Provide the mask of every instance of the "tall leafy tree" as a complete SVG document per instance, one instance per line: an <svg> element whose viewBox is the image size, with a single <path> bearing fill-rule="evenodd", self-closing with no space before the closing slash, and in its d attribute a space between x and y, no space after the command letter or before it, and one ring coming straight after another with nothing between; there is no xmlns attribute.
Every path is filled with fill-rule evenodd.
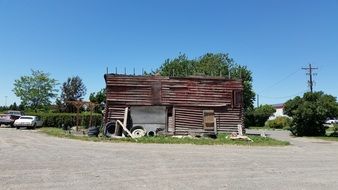
<svg viewBox="0 0 338 190"><path fill-rule="evenodd" d="M104 105L106 101L106 91L105 89L101 89L101 90L95 93L96 92L91 93L89 97L89 100L92 102L99 104L100 105L95 107L95 112L102 113L103 108L104 110Z"/></svg>
<svg viewBox="0 0 338 190"><path fill-rule="evenodd" d="M13 92L21 99L21 105L28 106L34 109L40 108L51 104L51 99L57 96L56 92L58 91L55 88L57 84L57 80L50 78L50 74L44 72L39 70L31 70L32 74L29 76L23 76L16 80L15 79Z"/></svg>
<svg viewBox="0 0 338 190"><path fill-rule="evenodd" d="M106 96L105 89L101 89L101 90L95 93L96 92L91 93L89 97L89 99L90 101L95 103L99 103L99 104L106 101Z"/></svg>
<svg viewBox="0 0 338 190"><path fill-rule="evenodd" d="M187 76L191 75L214 76L218 76L229 77L237 79L242 79L243 83L244 110L252 109L255 98L255 94L252 88L252 74L250 70L245 66L238 65L228 54L222 53L212 54L214 53L208 53L196 59L189 59L185 54L181 54L177 57L172 59L167 59L160 68L156 70L153 74L158 73L163 76Z"/></svg>
<svg viewBox="0 0 338 190"><path fill-rule="evenodd" d="M9 106L9 109L12 110L18 110L18 107L15 101L14 103Z"/></svg>
<svg viewBox="0 0 338 190"><path fill-rule="evenodd" d="M61 97L62 101L66 104L66 111L70 112L74 112L75 110L73 106L67 103L67 101L72 101L79 100L84 96L86 95L86 87L83 82L81 78L78 76L74 76L76 77L70 77L62 84L61 89Z"/></svg>
<svg viewBox="0 0 338 190"><path fill-rule="evenodd" d="M268 119L276 110L270 105L264 104L266 105L260 105L260 106L250 110L246 112L245 117L245 125L249 127L250 126L259 126L261 127L265 125L265 123Z"/></svg>
<svg viewBox="0 0 338 190"><path fill-rule="evenodd" d="M323 125L326 119L332 117L338 117L338 104L336 101L336 97L329 95L325 94L322 92L316 92L312 93L308 92L301 97L298 96L286 102L284 112L289 116L293 118L292 122L291 131L294 135L299 136L316 136L325 135L325 129Z"/></svg>

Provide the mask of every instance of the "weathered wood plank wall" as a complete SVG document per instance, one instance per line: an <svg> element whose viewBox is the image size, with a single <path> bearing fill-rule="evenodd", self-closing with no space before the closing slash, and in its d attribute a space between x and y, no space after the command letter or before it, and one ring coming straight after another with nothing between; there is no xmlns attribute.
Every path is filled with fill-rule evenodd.
<svg viewBox="0 0 338 190"><path fill-rule="evenodd" d="M105 75L106 85L107 106L109 111L108 115L110 120L121 116L123 107L130 106L149 106L154 105L173 106L175 111L172 120L173 127L176 134L185 134L191 130L203 130L203 110L214 110L216 121L218 131L225 132L237 131L237 125L243 123L243 112L242 105L238 105L234 106L234 91L242 91L243 88L241 80L229 80L225 78L215 77L197 77L173 78L157 76L129 76L109 74Z"/></svg>

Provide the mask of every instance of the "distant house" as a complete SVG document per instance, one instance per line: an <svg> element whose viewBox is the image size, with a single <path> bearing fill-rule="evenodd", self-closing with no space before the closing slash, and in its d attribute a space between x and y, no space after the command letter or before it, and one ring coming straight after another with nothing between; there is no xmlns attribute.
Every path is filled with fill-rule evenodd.
<svg viewBox="0 0 338 190"><path fill-rule="evenodd" d="M276 110L274 114L273 112L273 115L270 116L268 120L273 120L277 118L277 117L288 116L284 114L284 104L282 103L278 104L274 104L272 105L275 109Z"/></svg>

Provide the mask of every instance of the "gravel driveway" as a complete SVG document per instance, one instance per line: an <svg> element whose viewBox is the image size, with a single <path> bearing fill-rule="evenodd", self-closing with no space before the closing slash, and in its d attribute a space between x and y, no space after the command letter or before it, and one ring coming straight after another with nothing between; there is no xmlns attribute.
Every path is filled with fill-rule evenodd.
<svg viewBox="0 0 338 190"><path fill-rule="evenodd" d="M102 143L88 142L50 137L33 130L18 130L7 128L0 128L0 189L134 189L250 189L338 189L338 143L305 138L290 139L293 145L286 147L262 147L228 146L166 145L154 144ZM291 138L283 131L272 135L282 138Z"/></svg>

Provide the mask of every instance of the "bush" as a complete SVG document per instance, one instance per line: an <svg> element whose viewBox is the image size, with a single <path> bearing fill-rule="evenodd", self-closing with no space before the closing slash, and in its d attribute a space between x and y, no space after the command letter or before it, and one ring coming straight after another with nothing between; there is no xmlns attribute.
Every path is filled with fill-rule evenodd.
<svg viewBox="0 0 338 190"><path fill-rule="evenodd" d="M303 95L303 97L298 96L293 99L286 102L285 106L285 110L284 110L286 114L293 118L292 124L290 130L294 136L324 136L326 132L324 125L326 118L331 118L337 116L338 112L338 105L336 101L336 98L330 95L327 95L322 92L317 92L313 93L309 92Z"/></svg>
<svg viewBox="0 0 338 190"><path fill-rule="evenodd" d="M63 123L66 126L75 126L76 124L76 113L32 113L26 115L33 115L40 116L43 121L44 121L43 126L46 127L54 127L61 128ZM88 113L81 113L79 117L79 125L82 126L88 127L89 125L90 118L90 114ZM100 114L93 113L92 116L92 126L98 126L102 124L102 115Z"/></svg>
<svg viewBox="0 0 338 190"><path fill-rule="evenodd" d="M338 124L334 124L334 126L332 130L334 131L329 135L332 137L338 137Z"/></svg>
<svg viewBox="0 0 338 190"><path fill-rule="evenodd" d="M291 119L288 117L277 117L276 119L267 121L265 124L265 126L270 128L277 129L289 129L291 124Z"/></svg>

